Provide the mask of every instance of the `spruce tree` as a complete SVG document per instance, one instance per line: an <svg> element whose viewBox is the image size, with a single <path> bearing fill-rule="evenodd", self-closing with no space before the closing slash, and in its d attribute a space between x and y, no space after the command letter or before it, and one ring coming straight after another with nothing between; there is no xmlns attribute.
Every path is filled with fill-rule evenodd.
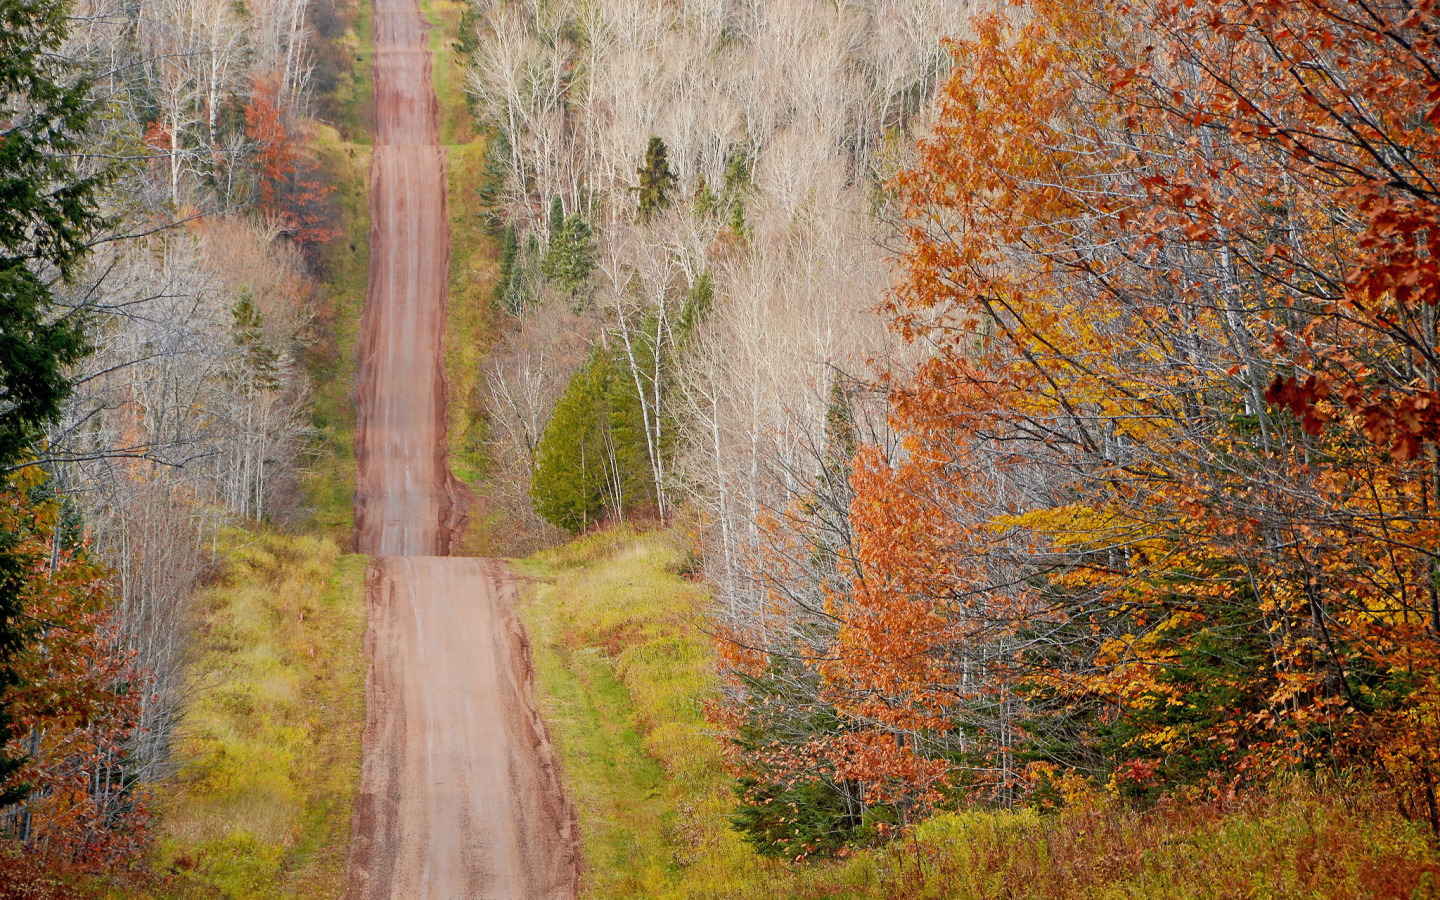
<svg viewBox="0 0 1440 900"><path fill-rule="evenodd" d="M698 180L693 200L694 212L697 217L704 218L712 214L718 207L720 199L710 187L706 178L702 174Z"/></svg>
<svg viewBox="0 0 1440 900"><path fill-rule="evenodd" d="M636 170L640 180L636 188L639 213L643 219L667 207L670 201L670 193L678 185L678 177L669 167L666 147L660 136L651 136L646 151L644 164Z"/></svg>
<svg viewBox="0 0 1440 900"><path fill-rule="evenodd" d="M56 316L50 288L52 273L68 279L87 251L87 242L102 221L96 203L107 174L81 174L78 164L95 109L88 82L56 53L66 38L69 4L52 0L0 0L0 187L0 472L13 466L39 436L45 424L54 420L69 389L62 367L78 360L85 350L84 325L74 316Z"/></svg>
<svg viewBox="0 0 1440 900"><path fill-rule="evenodd" d="M47 424L56 420L71 387L63 371L86 352L84 325L75 315L56 311L50 285L75 273L101 220L97 196L109 178L107 172L87 173L81 170L97 102L90 98L91 83L60 51L68 33L70 4L61 0L0 0L0 479L5 480L32 450ZM15 734L5 697L17 681L12 660L30 636L20 622L30 565L18 557L19 536L0 533L0 782L23 763L23 757L8 751Z"/></svg>
<svg viewBox="0 0 1440 900"><path fill-rule="evenodd" d="M627 363L596 345L585 367L574 375L555 408L537 446L531 484L531 497L535 511L546 520L575 534L611 513L651 507L656 501L640 400ZM653 364L647 353L639 361L643 370Z"/></svg>
<svg viewBox="0 0 1440 900"><path fill-rule="evenodd" d="M745 239L748 231L745 214L743 197L752 182L750 168L745 154L737 152L730 157L726 170L722 204L728 204L730 215L727 223L730 230L737 238Z"/></svg>
<svg viewBox="0 0 1440 900"><path fill-rule="evenodd" d="M579 214L564 219L562 223L552 231L551 241L541 265L542 274L572 298L577 296L587 281L594 267L595 247L590 226Z"/></svg>
<svg viewBox="0 0 1440 900"><path fill-rule="evenodd" d="M675 326L675 339L677 343L682 343L689 339L708 315L714 301L714 289L713 278L707 269L699 274L687 293Z"/></svg>
<svg viewBox="0 0 1440 900"><path fill-rule="evenodd" d="M558 195L554 195L552 199L549 212L549 227L550 239L553 244L557 234L562 230L565 220L562 198Z"/></svg>
<svg viewBox="0 0 1440 900"><path fill-rule="evenodd" d="M556 406L537 446L530 493L535 510L544 520L576 534L602 517L607 507L613 504L614 453L609 427L609 410L607 398L612 378L608 359L597 346L585 367L574 375Z"/></svg>
<svg viewBox="0 0 1440 900"><path fill-rule="evenodd" d="M516 229L512 224L504 229L502 240L502 248L498 276L494 291L494 303L513 315L517 315L523 310L522 295L517 286L519 259L519 244Z"/></svg>
<svg viewBox="0 0 1440 900"><path fill-rule="evenodd" d="M280 354L266 343L263 327L264 322L263 315L248 293L243 293L232 311L232 338L236 346L241 350L244 361L244 369L240 376L242 382L251 390L272 392L280 390L282 386L280 375Z"/></svg>
<svg viewBox="0 0 1440 900"><path fill-rule="evenodd" d="M745 153L735 152L730 157L727 163L725 178L724 191L728 198L732 199L746 189L751 184L751 173Z"/></svg>

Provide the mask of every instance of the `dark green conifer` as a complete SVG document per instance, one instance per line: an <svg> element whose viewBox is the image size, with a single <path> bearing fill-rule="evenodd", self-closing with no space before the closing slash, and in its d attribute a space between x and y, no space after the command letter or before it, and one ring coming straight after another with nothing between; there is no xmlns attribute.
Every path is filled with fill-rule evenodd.
<svg viewBox="0 0 1440 900"><path fill-rule="evenodd" d="M563 227L565 219L562 200L559 195L554 195L552 199L549 212L549 225L550 239L553 245L556 236Z"/></svg>
<svg viewBox="0 0 1440 900"><path fill-rule="evenodd" d="M751 184L751 174L746 155L742 152L737 151L731 155L728 161L726 171L724 189L726 195L733 198Z"/></svg>
<svg viewBox="0 0 1440 900"><path fill-rule="evenodd" d="M541 265L541 271L543 275L572 298L576 297L587 282L594 267L595 247L592 232L584 218L577 214L564 219L560 225L552 231L551 241Z"/></svg>
<svg viewBox="0 0 1440 900"><path fill-rule="evenodd" d="M702 174L698 180L694 198L694 212L697 217L704 218L715 212L719 205L720 199L710 187L706 178Z"/></svg>
<svg viewBox="0 0 1440 900"><path fill-rule="evenodd" d="M615 467L607 398L611 380L609 361L597 346L585 367L573 376L556 406L537 446L530 493L535 510L544 520L576 534L599 520L616 501L613 488Z"/></svg>
<svg viewBox="0 0 1440 900"><path fill-rule="evenodd" d="M597 345L585 367L573 376L547 424L537 448L531 484L531 497L537 515L575 534L608 515L654 506L655 500L642 412L636 385L626 363ZM642 358L642 368L651 361Z"/></svg>
<svg viewBox="0 0 1440 900"><path fill-rule="evenodd" d="M683 342L689 338L708 314L713 303L714 293L713 279L708 270L701 272L687 293L676 324L675 333L677 342Z"/></svg>
<svg viewBox="0 0 1440 900"><path fill-rule="evenodd" d="M232 336L236 346L241 349L244 361L244 372L242 377L251 389L266 391L278 391L282 385L279 366L280 354L265 341L263 329L263 316L248 293L244 293L232 310Z"/></svg>
<svg viewBox="0 0 1440 900"><path fill-rule="evenodd" d="M669 167L666 146L660 137L651 135L646 151L644 164L636 170L640 180L636 189L638 197L638 209L641 217L645 218L667 207L670 201L670 194L678 184L678 177Z"/></svg>
<svg viewBox="0 0 1440 900"><path fill-rule="evenodd" d="M728 205L729 211L728 227L735 236L743 239L748 236L748 228L745 215L743 196L752 182L751 172L746 155L737 151L731 155L727 165L722 201L722 205Z"/></svg>
<svg viewBox="0 0 1440 900"><path fill-rule="evenodd" d="M494 303L514 316L521 312L523 304L519 302L520 292L514 288L518 275L519 247L518 236L514 226L510 225L505 228L502 238L502 246L499 271L494 291Z"/></svg>

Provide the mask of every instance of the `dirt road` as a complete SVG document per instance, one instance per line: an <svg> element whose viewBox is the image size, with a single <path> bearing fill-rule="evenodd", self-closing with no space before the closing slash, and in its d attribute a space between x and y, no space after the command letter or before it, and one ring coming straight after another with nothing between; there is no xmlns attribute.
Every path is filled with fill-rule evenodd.
<svg viewBox="0 0 1440 900"><path fill-rule="evenodd" d="M375 0L376 143L372 162L370 283L358 347L356 549L376 558L368 574L367 719L346 897L352 900L568 900L576 895L580 859L574 817L562 793L555 756L531 697L530 650L514 612L514 582L498 563L447 556L463 530L466 493L446 468L442 350L449 242L445 203L445 156L438 139L427 26L413 0Z"/></svg>

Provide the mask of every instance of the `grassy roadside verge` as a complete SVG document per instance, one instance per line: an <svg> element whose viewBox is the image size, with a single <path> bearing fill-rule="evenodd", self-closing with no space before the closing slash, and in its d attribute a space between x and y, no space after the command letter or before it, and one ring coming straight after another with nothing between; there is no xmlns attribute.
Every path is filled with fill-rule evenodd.
<svg viewBox="0 0 1440 900"><path fill-rule="evenodd" d="M194 672L203 673L185 713L176 750L183 769L158 795L164 826L154 866L175 896L217 896L237 898L334 898L342 891L354 796L358 787L361 732L364 720L364 557L345 553L329 538L234 532L228 535L223 576L197 598L202 622L196 634Z"/></svg>
<svg viewBox="0 0 1440 900"><path fill-rule="evenodd" d="M335 123L313 122L310 133L312 148L329 183L336 187L332 196L338 236L323 248L321 263L323 279L317 299L313 341L305 363L314 383L312 423L316 430L314 450L301 483L310 508L309 530L325 533L343 546L348 546L353 518L353 495L356 478L354 452L356 352L359 322L367 291L369 260L369 182L373 101L373 8L370 0L351 0L349 28L326 44L329 54L345 53L349 64L348 77L340 81L328 105L334 109Z"/></svg>
<svg viewBox="0 0 1440 900"><path fill-rule="evenodd" d="M360 315L364 304L369 266L369 191L370 145L347 141L331 126L317 126L312 146L336 188L333 197L339 216L341 234L326 248L323 260L325 278L317 306L314 328L317 340L311 345L307 366L314 381L311 424L316 430L313 455L307 462L301 485L309 506L307 530L325 534L343 546L348 546L353 518L353 496L356 480L354 449L355 410L353 399L356 369L355 355Z"/></svg>
<svg viewBox="0 0 1440 900"><path fill-rule="evenodd" d="M703 588L675 574L683 557L678 542L665 532L638 534L623 528L595 534L513 564L524 583L519 610L533 645L540 706L562 757L570 790L579 810L588 864L587 889L594 898L774 897L776 886L794 880L783 863L757 858L726 822L732 797L716 739L707 731L702 704L714 685L710 642L696 625L706 599Z"/></svg>
<svg viewBox="0 0 1440 900"><path fill-rule="evenodd" d="M489 299L498 273L498 246L484 227L478 189L483 181L487 145L466 104L465 59L453 48L467 4L462 0L421 0L421 9L432 26L430 48L434 54L433 79L439 103L441 140L447 151L447 205L451 235L451 250L445 346L446 379L449 394L448 419L449 465L458 478L477 487L485 475L484 420L480 396L482 364L493 340L494 320ZM469 546L482 550L485 544L483 515L476 515Z"/></svg>
<svg viewBox="0 0 1440 900"><path fill-rule="evenodd" d="M715 690L709 639L703 632L704 589L676 574L683 560L680 542L668 533L618 529L589 536L514 564L525 583L519 609L534 646L539 701L559 750L579 813L589 865L588 898L756 898L852 898L856 900L1023 898L1345 898L1440 898L1440 855L1419 827L1400 821L1360 785L1305 781L1277 785L1267 794L1222 805L1171 805L1140 811L1097 797L1044 817L1030 810L961 812L936 816L888 847L860 851L848 860L799 865L760 857L727 825L733 799L718 740L706 727L701 704Z"/></svg>

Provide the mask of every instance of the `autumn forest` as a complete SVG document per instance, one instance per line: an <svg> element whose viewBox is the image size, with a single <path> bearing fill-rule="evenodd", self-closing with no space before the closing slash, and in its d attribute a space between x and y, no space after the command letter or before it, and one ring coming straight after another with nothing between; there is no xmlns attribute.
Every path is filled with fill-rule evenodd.
<svg viewBox="0 0 1440 900"><path fill-rule="evenodd" d="M547 897L1440 897L1440 2L1425 0L422 0L450 242L441 399L452 555L508 559L522 673L584 860ZM0 0L0 897L369 897L352 847L366 846L375 692L376 564L355 552L365 474L365 305L376 303L379 190L377 15L368 0Z"/></svg>

